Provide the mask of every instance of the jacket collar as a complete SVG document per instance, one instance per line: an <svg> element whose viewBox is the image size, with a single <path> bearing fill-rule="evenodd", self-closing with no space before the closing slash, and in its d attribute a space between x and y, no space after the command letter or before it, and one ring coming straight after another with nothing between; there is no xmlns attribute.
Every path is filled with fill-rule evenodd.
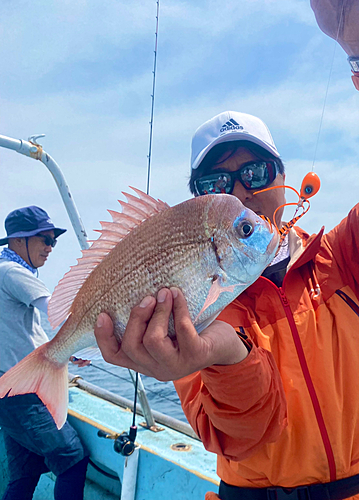
<svg viewBox="0 0 359 500"><path fill-rule="evenodd" d="M296 269L309 261L314 259L319 250L324 230L323 226L318 234L310 235L298 227L296 227L291 229L289 236L289 247L291 259L287 269Z"/></svg>

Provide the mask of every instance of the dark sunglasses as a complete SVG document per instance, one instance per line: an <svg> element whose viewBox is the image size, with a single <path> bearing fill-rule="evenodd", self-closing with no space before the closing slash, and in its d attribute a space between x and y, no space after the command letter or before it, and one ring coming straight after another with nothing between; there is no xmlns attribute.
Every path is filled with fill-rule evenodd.
<svg viewBox="0 0 359 500"><path fill-rule="evenodd" d="M266 161L252 161L245 164L238 170L234 172L215 171L208 175L200 178L194 181L195 190L198 195L213 194L232 194L236 180L239 180L246 190L256 190L265 188L271 184L275 179L280 170L278 163L274 160Z"/></svg>
<svg viewBox="0 0 359 500"><path fill-rule="evenodd" d="M53 248L55 247L57 243L57 239L55 238L50 237L52 236L39 234L38 233L37 237L42 238L46 246L50 246Z"/></svg>

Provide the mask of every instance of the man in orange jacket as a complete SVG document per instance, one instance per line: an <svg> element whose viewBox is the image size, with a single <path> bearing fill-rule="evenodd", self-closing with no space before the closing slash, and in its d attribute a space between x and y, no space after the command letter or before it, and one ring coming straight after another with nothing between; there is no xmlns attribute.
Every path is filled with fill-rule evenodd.
<svg viewBox="0 0 359 500"><path fill-rule="evenodd" d="M233 499L359 499L359 378L355 375L359 360L359 204L329 233L310 236L298 228L292 229L275 259L260 278L223 311L217 320L199 335L194 331L183 295L178 289L161 290L156 299L148 296L133 310L120 348L113 335L110 318L101 313L95 333L105 359L109 362L130 368L161 380L174 380L187 418L207 448L218 455L218 474L222 480L219 495L208 494L208 498ZM272 219L276 208L285 202L283 187L253 196L255 190L282 185L285 179L284 168L267 127L259 118L235 112L224 112L208 121L197 130L192 142L192 169L190 188L195 195L224 191L237 196L249 209ZM333 32L330 13L335 14L336 0L312 0L320 28L340 41L340 37ZM166 334L170 313L174 314L178 345L174 345ZM330 4L324 17L317 9L325 3ZM282 213L280 209L276 215L276 223L280 227Z"/></svg>
<svg viewBox="0 0 359 500"><path fill-rule="evenodd" d="M359 377L353 376L359 363L359 299L359 204L337 227L328 233L310 236L299 229L292 229L275 259L262 276L225 309L215 322L198 336L191 322L183 295L177 289L161 290L156 299L147 296L133 311L120 349L113 335L108 316L100 315L96 335L106 361L133 369L161 380L174 380L185 414L207 449L218 455L218 474L222 480L219 495L222 500L282 498L291 489L291 498L306 499L348 498L359 491ZM255 117L238 112L225 112L208 121L197 130L192 142L192 172L190 186L195 195L223 192L237 196L249 209L271 218L275 209L284 203L284 188L256 194L252 193L268 186L283 185L285 177L282 163L268 130L262 121ZM173 309L178 345L173 344L167 335L168 319ZM281 225L281 211L277 211L276 224Z"/></svg>

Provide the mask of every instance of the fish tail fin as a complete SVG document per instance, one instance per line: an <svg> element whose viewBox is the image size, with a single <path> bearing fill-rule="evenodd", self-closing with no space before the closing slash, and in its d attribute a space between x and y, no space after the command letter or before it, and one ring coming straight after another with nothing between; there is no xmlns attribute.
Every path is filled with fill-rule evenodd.
<svg viewBox="0 0 359 500"><path fill-rule="evenodd" d="M68 395L68 364L55 362L48 355L48 342L36 349L4 374L0 379L0 398L31 393L36 393L37 395L45 405L51 414L59 430L64 424L67 417Z"/></svg>

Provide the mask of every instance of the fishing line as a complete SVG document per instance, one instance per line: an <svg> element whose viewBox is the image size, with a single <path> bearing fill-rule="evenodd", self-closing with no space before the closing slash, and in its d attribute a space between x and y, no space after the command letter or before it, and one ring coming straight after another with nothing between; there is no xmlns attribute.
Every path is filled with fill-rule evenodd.
<svg viewBox="0 0 359 500"><path fill-rule="evenodd" d="M150 123L149 146L148 157L147 180L147 187L146 192L149 196L150 186L150 174L151 168L152 146L153 130L154 114L155 92L156 76L157 58L158 36L159 14L159 0L157 0L156 24L155 37L154 57L153 70L152 94L151 95L151 115L149 125Z"/></svg>
<svg viewBox="0 0 359 500"><path fill-rule="evenodd" d="M178 405L176 406L181 406L180 402L163 395L160 393L146 387L146 393L151 393L156 396L161 398L161 399L169 401L169 402ZM112 372L92 363L91 363L90 367L93 367L99 370L111 375L120 380L130 383L129 379L125 377L123 377L117 374Z"/></svg>
<svg viewBox="0 0 359 500"><path fill-rule="evenodd" d="M303 180L300 194L293 188L289 186L276 186L255 192L254 195L276 188L289 188L295 191L299 197L299 201L296 203L285 203L276 209L273 216L273 222L277 230L280 235L279 248L284 241L284 239L294 224L309 210L310 204L308 199L317 193L320 187L320 178L314 173L314 169L321 130L322 128L323 120L331 78L339 35L343 17L345 0L342 0L342 4L334 46L333 54L330 69L323 105L314 153L312 168L311 172L306 175ZM275 216L278 210L286 206L290 206L291 205L296 206L296 210L291 220L281 228L278 228L275 220ZM299 208L303 210L301 214L297 216ZM307 203L307 208L304 209L304 203ZM262 217L265 221L267 219L263 216Z"/></svg>
<svg viewBox="0 0 359 500"><path fill-rule="evenodd" d="M312 172L314 171L314 167L316 159L317 152L322 125L323 121L324 113L326 105L328 93L334 62L339 35L341 24L343 16L345 0L343 0L342 5L341 12L338 25L337 34L334 43L334 47L330 70L324 100L319 127L315 149L312 167Z"/></svg>

